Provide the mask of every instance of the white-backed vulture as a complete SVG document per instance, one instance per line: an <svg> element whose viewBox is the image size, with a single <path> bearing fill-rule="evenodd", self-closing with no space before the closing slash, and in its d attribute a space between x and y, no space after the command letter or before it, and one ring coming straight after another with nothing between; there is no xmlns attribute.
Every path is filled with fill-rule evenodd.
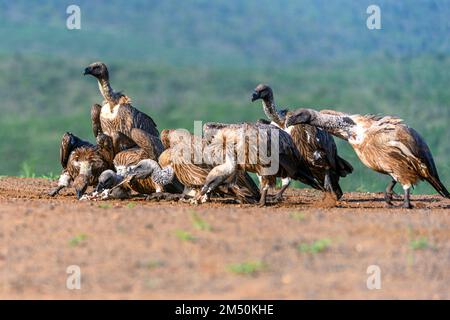
<svg viewBox="0 0 450 320"><path fill-rule="evenodd" d="M191 195L193 192L195 197L199 195L201 189L204 185L209 172L213 169L216 164L209 162L208 156L205 152L208 144L206 140L200 137L192 135L185 130L163 130L161 133L161 139L166 150L159 156L159 163L162 168L171 167L179 180L186 188L185 193ZM216 190L217 194L235 197L241 202L246 203L256 203L260 197L260 193L252 178L245 171L239 171L236 175L236 182L230 187L221 186ZM206 201L209 195L201 200Z"/></svg>
<svg viewBox="0 0 450 320"><path fill-rule="evenodd" d="M95 146L87 142L80 139L72 134L67 132L63 136L60 146L60 158L63 171L58 182L58 186L48 194L54 197L62 189L72 184L76 191L77 198L81 198L89 185L95 186L101 173L106 170L113 168L113 158L112 141L109 136L100 133L97 137L97 145Z"/></svg>
<svg viewBox="0 0 450 320"><path fill-rule="evenodd" d="M130 171L139 165L145 169L140 163L145 160L157 161L162 151L163 147L159 138L155 137L140 129L133 128L131 131L131 137L137 146L124 150L115 155L113 161L116 172L109 170L101 174L96 190L98 192L114 189L110 196L112 198L127 198L131 196L131 190L141 194L145 194L149 195L158 192L166 191L170 193L182 193L183 187L176 178L171 180L163 185L157 183L150 177L144 179L130 176ZM120 183L120 186L116 186Z"/></svg>
<svg viewBox="0 0 450 320"><path fill-rule="evenodd" d="M133 128L141 129L153 136L159 137L159 133L156 125L152 118L132 106L130 98L120 92L113 91L109 81L109 73L105 64L101 62L94 62L84 69L84 75L91 75L97 78L99 89L104 99L102 105L94 104L91 109L92 128L95 137L100 133L104 133L112 137L115 153L117 153L131 147L135 146L135 142L132 140L131 133ZM121 140L121 145L116 141Z"/></svg>
<svg viewBox="0 0 450 320"><path fill-rule="evenodd" d="M232 184L234 172L240 170L255 173L262 177L260 204L262 206L266 204L266 198L270 183L274 181L274 177L291 178L302 182L320 190L323 190L318 181L314 179L305 161L299 153L289 134L275 126L259 122L254 124L250 123L233 124L215 123L207 123L202 127L207 140L211 141L208 147L208 154L222 157L222 163L210 173L206 180L207 182L202 189L202 194L208 193L214 190L214 186L219 185L223 182L227 184Z"/></svg>
<svg viewBox="0 0 450 320"><path fill-rule="evenodd" d="M278 110L274 99L273 90L267 85L263 84L259 84L254 90L251 98L252 102L261 99L264 112L274 125L276 125L290 134L300 154L307 162L314 178L318 180L327 192L333 193L338 200L344 195L339 184L339 178L344 177L353 171L353 167L345 160L340 157L337 152L337 148L333 138L329 133L319 128L306 124L300 124L287 128L285 124L286 117L292 113L287 110ZM288 186L288 181L285 181L279 193L279 198Z"/></svg>
<svg viewBox="0 0 450 320"><path fill-rule="evenodd" d="M322 128L332 134L349 142L362 162L368 167L380 173L390 175L393 179L386 188L385 199L388 205L392 205L393 188L397 182L403 186L404 192L403 208L411 208L410 197L410 188L421 180L425 180L431 184L439 194L450 199L450 194L440 180L431 152L424 140L414 129L407 126L401 119L392 116L352 115L329 110L319 111L308 109L299 109L291 114L286 121L287 126L299 124L308 124Z"/></svg>

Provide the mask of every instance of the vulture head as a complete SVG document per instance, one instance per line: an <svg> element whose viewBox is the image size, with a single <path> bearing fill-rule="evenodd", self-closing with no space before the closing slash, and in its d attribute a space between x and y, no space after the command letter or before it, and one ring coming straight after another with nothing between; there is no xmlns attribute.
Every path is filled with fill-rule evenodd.
<svg viewBox="0 0 450 320"><path fill-rule="evenodd" d="M123 180L123 177L119 175L115 172L112 170L104 170L99 177L98 182L98 183L95 190L98 192L101 192L107 189L111 189L112 188L118 184Z"/></svg>
<svg viewBox="0 0 450 320"><path fill-rule="evenodd" d="M128 174L128 175L133 176L138 179L145 179L151 176L155 170L160 169L158 162L155 161L151 159L144 159L146 160L141 160L137 165L129 167Z"/></svg>
<svg viewBox="0 0 450 320"><path fill-rule="evenodd" d="M315 113L313 110L309 109L298 109L288 116L286 122L286 127L299 124L310 124L315 118Z"/></svg>
<svg viewBox="0 0 450 320"><path fill-rule="evenodd" d="M107 67L104 63L100 62L94 62L85 68L84 73L84 75L91 75L100 80L100 79L109 80L109 75Z"/></svg>
<svg viewBox="0 0 450 320"><path fill-rule="evenodd" d="M252 94L251 101L253 102L259 99L265 100L268 101L273 100L273 92L271 88L268 85L264 84L259 84L254 90Z"/></svg>

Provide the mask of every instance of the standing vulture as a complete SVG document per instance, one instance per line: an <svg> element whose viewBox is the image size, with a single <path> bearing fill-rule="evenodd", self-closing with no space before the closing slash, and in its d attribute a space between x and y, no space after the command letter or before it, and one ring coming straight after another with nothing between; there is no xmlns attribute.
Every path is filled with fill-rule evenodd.
<svg viewBox="0 0 450 320"><path fill-rule="evenodd" d="M332 134L349 142L362 162L368 167L380 173L389 175L393 178L385 190L385 200L388 205L392 205L393 188L398 181L404 188L404 208L411 208L410 197L410 188L421 180L425 180L431 184L439 194L450 199L450 194L440 180L431 152L422 137L413 129L404 124L402 120L393 116L351 115L330 110L320 111L309 109L299 109L291 114L286 121L286 126L301 124L308 124L322 128Z"/></svg>
<svg viewBox="0 0 450 320"><path fill-rule="evenodd" d="M130 98L122 93L114 91L111 86L109 80L109 73L106 65L101 62L94 62L84 69L84 75L91 75L97 78L99 89L104 99L102 105L94 104L91 109L91 117L94 136L96 136L100 133L104 133L112 137L115 153L119 152L136 145L132 138L131 134L132 128L137 128L146 132L155 137L159 137L159 133L152 118L132 106Z"/></svg>
<svg viewBox="0 0 450 320"><path fill-rule="evenodd" d="M327 192L333 193L337 200L342 197L343 193L339 184L339 178L344 177L353 171L353 167L345 160L338 156L336 145L331 135L327 132L319 128L306 124L298 124L289 128L285 125L286 117L292 113L287 110L283 110L279 111L275 103L272 89L268 86L260 83L254 90L251 100L254 101L261 99L264 112L274 125L279 127L289 133L302 157L306 160L314 178L318 180ZM287 188L288 184L284 182L280 195Z"/></svg>

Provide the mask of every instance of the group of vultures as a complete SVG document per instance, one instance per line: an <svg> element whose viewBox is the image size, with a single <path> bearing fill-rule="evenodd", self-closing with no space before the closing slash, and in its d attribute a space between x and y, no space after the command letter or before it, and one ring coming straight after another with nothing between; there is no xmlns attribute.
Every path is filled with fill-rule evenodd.
<svg viewBox="0 0 450 320"><path fill-rule="evenodd" d="M50 196L56 196L61 189L73 185L78 199L124 199L144 194L148 200L178 200L198 204L220 197L232 198L236 203L252 203L262 205L283 201L283 194L293 179L323 192L325 196L338 200L344 195L338 180L352 173L353 167L349 162L339 156L333 136L346 140L353 148L364 165L380 173L389 175L392 179L385 189L384 198L388 206L393 206L394 186L398 183L404 188L403 208L411 208L410 195L411 188L421 180L427 180L442 197L450 198L450 194L440 180L431 152L423 138L399 118L392 116L349 114L331 110L298 109L293 111L276 107L273 90L268 85L260 84L252 91L251 102L261 100L266 119L261 119L253 123L247 122L233 124L209 122L203 125L203 135L194 135L185 130L165 129L159 132L153 119L133 106L129 97L111 87L107 66L101 62L94 62L85 69L83 74L95 77L104 100L101 104L94 104L91 109L92 130L97 143L92 144L68 132L62 138L60 149L60 161L63 169L56 188L50 191ZM276 186L277 178L281 178L281 189L274 194L267 193ZM254 173L258 177L259 187L249 174ZM87 186L94 186L94 192L87 193Z"/></svg>

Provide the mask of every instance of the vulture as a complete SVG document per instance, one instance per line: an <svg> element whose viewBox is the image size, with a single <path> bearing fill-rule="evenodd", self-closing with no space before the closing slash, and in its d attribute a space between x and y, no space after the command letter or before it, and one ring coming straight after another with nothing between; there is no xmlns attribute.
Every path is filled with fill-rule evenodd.
<svg viewBox="0 0 450 320"><path fill-rule="evenodd" d="M254 90L251 98L252 102L261 99L264 112L273 125L275 125L289 133L301 156L306 160L313 177L317 179L327 192L334 194L335 198L339 200L343 194L342 190L339 184L340 177L344 177L352 172L353 168L350 163L340 157L337 152L337 148L333 138L328 132L319 128L306 124L298 124L289 128L285 125L286 119L291 113L289 110L278 110L275 103L272 89L267 85L263 84L259 84ZM282 188L278 194L278 198L280 199L284 191L289 185L289 179L282 182Z"/></svg>
<svg viewBox="0 0 450 320"><path fill-rule="evenodd" d="M100 175L98 184L96 188L97 193L106 190L111 190L108 195L112 198L117 198L121 199L130 197L132 191L142 194L151 194L165 190L171 193L182 193L183 187L176 178L171 178L166 184L161 184L157 182L149 176L144 178L132 173L137 168L141 169L150 168L153 170L155 168L145 166L151 161L156 162L152 159L158 159L163 149L162 145L159 138L155 137L140 129L133 128L131 131L131 138L136 142L136 146L122 151L115 155L113 161L115 171L111 170L107 170Z"/></svg>
<svg viewBox="0 0 450 320"><path fill-rule="evenodd" d="M132 138L131 134L132 128L137 128L146 132L155 137L159 137L159 133L156 125L152 118L132 106L130 98L122 93L114 91L111 86L109 80L109 73L106 65L101 62L94 62L84 69L84 75L91 75L97 78L99 89L104 99L102 105L94 104L91 109L91 117L93 133L95 137L100 133L104 133L112 137L113 141L114 151L116 153L136 145Z"/></svg>
<svg viewBox="0 0 450 320"><path fill-rule="evenodd" d="M95 146L75 136L68 132L63 135L60 146L60 159L63 170L58 182L58 186L48 193L51 197L58 194L60 190L72 184L76 191L77 199L81 198L89 185L95 186L101 173L106 170L113 168L113 158L112 141L109 136L100 133L97 137L97 143Z"/></svg>
<svg viewBox="0 0 450 320"><path fill-rule="evenodd" d="M198 204L198 200L204 202L209 199L210 193L199 198L200 190L204 185L209 172L213 169L216 164L211 162L207 153L208 142L201 137L192 135L186 130L163 130L161 133L161 139L163 144L166 149L159 157L159 163L162 168L172 168L176 176L185 187L184 195L194 196L193 202ZM256 203L260 197L260 193L253 179L244 171L237 171L236 176L235 183L226 187L222 186L218 187L214 192L221 196L226 195L236 197L241 203Z"/></svg>
<svg viewBox="0 0 450 320"><path fill-rule="evenodd" d="M450 198L450 194L440 180L431 152L423 138L412 128L403 123L403 120L392 116L354 115L328 110L318 111L310 109L300 109L287 116L286 126L301 124L308 124L319 127L340 138L349 142L364 165L382 174L390 175L392 179L385 191L385 202L392 207L393 189L396 183L400 183L404 190L403 208L411 208L410 195L410 189L421 180L425 180L432 185L437 192L444 197Z"/></svg>
<svg viewBox="0 0 450 320"><path fill-rule="evenodd" d="M276 126L260 122L256 123L225 124L221 123L206 123L203 128L207 140L211 141L208 146L208 154L213 156L217 154L222 157L222 162L210 172L201 191L202 195L213 191L215 187L223 183L228 184L233 183L235 172L239 170L256 173L261 177L261 196L258 204L263 207L266 203L267 190L277 177L299 180L319 190L324 190L317 180L313 178L307 164L298 151L290 135Z"/></svg>

